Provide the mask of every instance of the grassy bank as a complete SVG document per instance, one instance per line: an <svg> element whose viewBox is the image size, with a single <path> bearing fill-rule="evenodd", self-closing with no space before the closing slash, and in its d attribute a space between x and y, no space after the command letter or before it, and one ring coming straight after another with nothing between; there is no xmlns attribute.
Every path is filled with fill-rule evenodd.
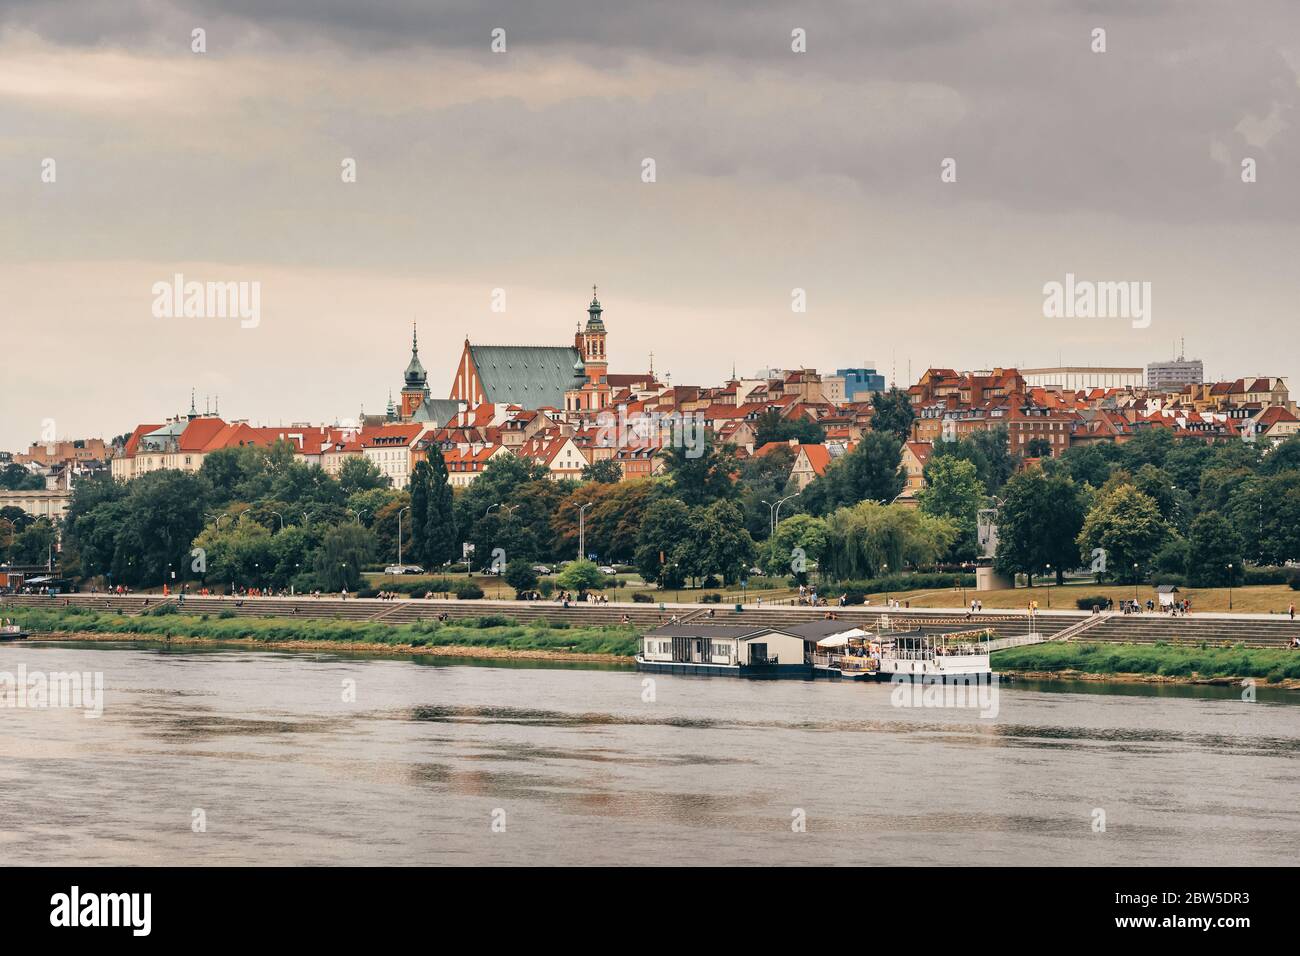
<svg viewBox="0 0 1300 956"><path fill-rule="evenodd" d="M632 627L567 627L541 622L522 625L500 615L451 622L423 621L410 624L389 625L377 622L329 621L305 619L284 620L250 617L170 614L127 616L75 608L17 610L13 615L19 624L36 635L44 633L72 633L98 635L119 635L129 639L165 640L171 638L234 642L251 641L277 645L310 644L368 645L375 647L426 649L448 647L555 653L556 657L574 654L629 656L635 652L637 633Z"/></svg>
<svg viewBox="0 0 1300 956"><path fill-rule="evenodd" d="M1040 609L1077 610L1078 598L1108 597L1117 604L1131 600L1159 602L1156 591L1148 586L1115 585L1073 581L1061 586L1039 584L1032 588L1021 587L1007 590L977 592L972 589L948 589L890 592L888 598L909 602L913 608L960 606L978 598L987 610L1024 610L1030 601L1037 601ZM1254 585L1247 587L1221 588L1180 588L1177 597L1190 599L1193 612L1226 612L1230 610L1243 613L1264 613L1285 614L1293 601L1300 607L1300 593L1284 585ZM872 604L884 603L885 594L872 594ZM834 587L827 587L824 594L838 596Z"/></svg>
<svg viewBox="0 0 1300 956"><path fill-rule="evenodd" d="M1133 674L1178 679L1256 678L1269 683L1300 681L1300 652L1283 649L1264 649L1193 647L1158 644L1094 644L1069 642L1023 646L995 652L992 659L995 670L1043 673L1077 672L1083 674L1108 675Z"/></svg>

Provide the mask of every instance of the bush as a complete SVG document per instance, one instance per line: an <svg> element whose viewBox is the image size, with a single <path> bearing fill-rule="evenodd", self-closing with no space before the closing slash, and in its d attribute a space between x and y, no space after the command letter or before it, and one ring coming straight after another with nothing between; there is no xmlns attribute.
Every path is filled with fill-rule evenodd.
<svg viewBox="0 0 1300 956"><path fill-rule="evenodd" d="M374 598L378 596L379 591L375 588L364 588L356 592L356 597L361 598Z"/></svg>
<svg viewBox="0 0 1300 956"><path fill-rule="evenodd" d="M653 603L654 599L651 595L642 591L637 591L632 594L631 599L633 603Z"/></svg>
<svg viewBox="0 0 1300 956"><path fill-rule="evenodd" d="M236 612L230 609L224 609L219 612L217 616L219 620L228 620L236 617Z"/></svg>
<svg viewBox="0 0 1300 956"><path fill-rule="evenodd" d="M866 597L865 593L859 590L852 590L843 592L845 597L845 605L861 605L865 603Z"/></svg>
<svg viewBox="0 0 1300 956"><path fill-rule="evenodd" d="M1291 583L1294 570L1283 567L1252 567L1248 566L1243 569L1242 581L1243 585L1275 585Z"/></svg>
<svg viewBox="0 0 1300 956"><path fill-rule="evenodd" d="M707 604L720 604L722 599L722 594L715 592L706 594L701 597L701 602Z"/></svg>
<svg viewBox="0 0 1300 956"><path fill-rule="evenodd" d="M172 615L179 612L175 604L166 604L165 605L161 605L152 610L154 616Z"/></svg>
<svg viewBox="0 0 1300 956"><path fill-rule="evenodd" d="M496 627L517 626L517 620L500 615L485 615L476 619L475 626L481 629Z"/></svg>
<svg viewBox="0 0 1300 956"><path fill-rule="evenodd" d="M914 573L910 574L896 574L860 581L841 581L825 588L825 593L830 594L833 590L846 591L860 591L864 594L932 589L956 588L961 587L974 588L976 581L975 575L954 573Z"/></svg>
<svg viewBox="0 0 1300 956"><path fill-rule="evenodd" d="M454 591L455 597L459 600L475 600L484 598L484 591L478 584L467 581L456 583Z"/></svg>
<svg viewBox="0 0 1300 956"><path fill-rule="evenodd" d="M1076 600L1076 608L1083 610L1090 610L1095 606L1102 608L1106 608L1108 599L1102 596L1091 596L1081 597Z"/></svg>

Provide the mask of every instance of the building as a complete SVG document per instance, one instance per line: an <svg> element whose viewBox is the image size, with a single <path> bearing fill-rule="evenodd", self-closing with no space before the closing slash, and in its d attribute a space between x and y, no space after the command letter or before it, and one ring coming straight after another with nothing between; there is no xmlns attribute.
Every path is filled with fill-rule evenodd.
<svg viewBox="0 0 1300 956"><path fill-rule="evenodd" d="M1146 372L1146 386L1151 389L1165 391L1181 391L1185 386L1202 384L1204 380L1204 371L1202 359L1188 360L1180 356L1178 359L1149 363Z"/></svg>
<svg viewBox="0 0 1300 956"><path fill-rule="evenodd" d="M416 421L365 429L359 437L363 455L374 464L383 475L389 479L393 488L399 489L407 487L413 465L413 453L421 436L425 433L427 426Z"/></svg>
<svg viewBox="0 0 1300 956"><path fill-rule="evenodd" d="M67 489L13 490L0 489L0 508L15 507L37 518L47 518L53 521L61 520L70 507L72 492Z"/></svg>
<svg viewBox="0 0 1300 956"><path fill-rule="evenodd" d="M1056 367L1023 369L1021 373L1027 386L1058 390L1078 391L1096 388L1138 388L1143 386L1145 377L1143 368L1121 367L1064 366Z"/></svg>
<svg viewBox="0 0 1300 956"><path fill-rule="evenodd" d="M617 387L631 388L653 382L650 374L611 375L608 370L607 332L603 319L603 310L593 285L593 297L588 307L586 324L577 329L572 346L475 345L467 337L454 374L450 395L451 400L465 402L470 409L485 403L515 405L525 410L554 409L574 414L593 413L610 407L612 390Z"/></svg>
<svg viewBox="0 0 1300 956"><path fill-rule="evenodd" d="M869 401L873 393L886 391L885 377L873 368L842 368L836 370L835 377L843 380L843 402Z"/></svg>

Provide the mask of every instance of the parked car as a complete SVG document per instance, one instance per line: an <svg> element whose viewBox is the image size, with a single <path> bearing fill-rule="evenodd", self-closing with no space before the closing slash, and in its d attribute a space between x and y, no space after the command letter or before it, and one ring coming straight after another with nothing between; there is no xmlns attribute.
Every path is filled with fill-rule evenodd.
<svg viewBox="0 0 1300 956"><path fill-rule="evenodd" d="M756 566L749 569L749 576L754 577L766 577L765 572L759 567Z"/></svg>
<svg viewBox="0 0 1300 956"><path fill-rule="evenodd" d="M552 573L550 568L544 565L535 565L532 569L535 573L543 575L548 575Z"/></svg>
<svg viewBox="0 0 1300 956"><path fill-rule="evenodd" d="M415 565L390 565L384 568L384 574L424 574L425 572L422 567Z"/></svg>
<svg viewBox="0 0 1300 956"><path fill-rule="evenodd" d="M611 566L601 566L598 570L602 573L608 575L614 575L617 573L615 568Z"/></svg>

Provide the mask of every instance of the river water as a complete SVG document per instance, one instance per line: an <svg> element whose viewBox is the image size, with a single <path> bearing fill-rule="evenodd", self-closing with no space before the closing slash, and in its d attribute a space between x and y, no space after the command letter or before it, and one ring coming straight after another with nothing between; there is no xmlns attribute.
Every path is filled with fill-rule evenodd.
<svg viewBox="0 0 1300 956"><path fill-rule="evenodd" d="M372 659L339 654L34 642L0 646L0 672L98 672L104 680L102 717L69 708L0 708L0 853L6 861L36 864L1014 864L1293 864L1300 849L1300 708L1281 692L1245 702L1239 690L1001 684L993 719L971 709L898 707L889 685L658 677L648 689L645 676L622 668L469 664L424 658Z"/></svg>

